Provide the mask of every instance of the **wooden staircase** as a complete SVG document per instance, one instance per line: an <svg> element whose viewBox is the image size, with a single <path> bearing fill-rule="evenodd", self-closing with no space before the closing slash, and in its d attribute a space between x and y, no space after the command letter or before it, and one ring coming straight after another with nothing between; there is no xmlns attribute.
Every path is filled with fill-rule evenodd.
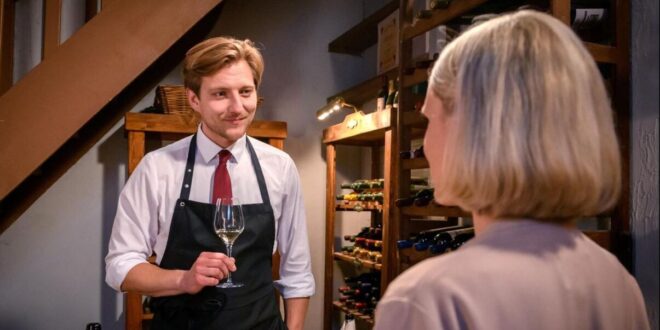
<svg viewBox="0 0 660 330"><path fill-rule="evenodd" d="M84 154L169 72L179 63L188 49L207 35L221 12L220 0L139 0L116 0L48 56L20 81L0 97L0 235L53 183Z"/></svg>

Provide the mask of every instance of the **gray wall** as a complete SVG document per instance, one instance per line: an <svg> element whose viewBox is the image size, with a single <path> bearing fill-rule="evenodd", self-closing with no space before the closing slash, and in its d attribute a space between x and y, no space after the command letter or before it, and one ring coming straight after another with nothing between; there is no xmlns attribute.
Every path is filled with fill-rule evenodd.
<svg viewBox="0 0 660 330"><path fill-rule="evenodd" d="M123 329L122 298L104 284L104 257L119 193L125 179L127 146L121 121L6 231L0 237L0 329L83 329L87 322L100 321L105 329ZM302 0L280 1L234 0L227 3L213 35L225 34L248 38L261 43L266 60L266 70L261 91L266 103L259 111L257 118L288 121L289 133L285 148L295 160L301 175L307 213L314 275L317 281L317 293L312 299L305 329L320 329L322 323L325 162L321 141L321 130L339 118L321 124L315 120L314 113L326 97L375 74L375 56L372 48L362 58L328 53L326 44L386 1L371 0ZM632 95L633 113L631 125L633 217L632 227L635 235L635 272L645 295L654 328L658 329L658 139L658 6L656 0L633 0L633 91ZM40 23L29 17L40 17L32 3L39 0L21 0L16 4L33 10L22 24L23 28L16 39L25 42L17 51L22 60L16 79L29 70L40 56L38 43ZM81 14L65 0L65 10L69 10L65 34L74 30ZM341 169L340 177L353 177L362 164L355 156L355 168L350 164ZM175 70L165 79L165 83L180 83L179 73ZM148 95L134 110L139 110L151 104L154 95ZM342 150L339 157L351 158Z"/></svg>
<svg viewBox="0 0 660 330"><path fill-rule="evenodd" d="M658 234L659 215L658 210L659 201L658 186L659 105L658 88L659 71L658 62L659 51L658 36L659 8L657 0L632 1L631 34L632 76L631 82L632 88L631 98L632 104L631 139L631 197L632 203L631 222L634 244L634 269L635 275L645 296L650 321L654 330L660 328L658 315L660 308L658 297L659 287L659 270L660 266Z"/></svg>

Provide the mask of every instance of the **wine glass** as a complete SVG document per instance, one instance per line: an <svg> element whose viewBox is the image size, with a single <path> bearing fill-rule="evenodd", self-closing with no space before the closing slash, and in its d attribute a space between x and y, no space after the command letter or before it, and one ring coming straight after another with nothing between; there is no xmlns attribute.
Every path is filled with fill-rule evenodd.
<svg viewBox="0 0 660 330"><path fill-rule="evenodd" d="M244 219L241 205L238 198L218 198L216 202L213 225L216 233L223 241L227 248L227 256L232 257L232 247L234 242L244 229ZM228 275L226 282L218 284L217 287L224 288L236 288L241 287L245 284L240 283L236 283L231 280L231 271Z"/></svg>

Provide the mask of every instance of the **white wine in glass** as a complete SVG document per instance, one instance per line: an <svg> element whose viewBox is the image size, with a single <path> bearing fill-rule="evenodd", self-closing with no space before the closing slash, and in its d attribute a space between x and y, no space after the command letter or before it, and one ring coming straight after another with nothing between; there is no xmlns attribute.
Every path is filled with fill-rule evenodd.
<svg viewBox="0 0 660 330"><path fill-rule="evenodd" d="M232 248L235 241L242 232L243 232L245 224L241 205L238 198L221 198L217 199L216 204L213 223L216 234L222 239L227 248L227 256L231 258L232 256ZM224 288L236 288L244 286L245 284L233 282L231 276L231 272L230 272L225 282L217 285L217 287Z"/></svg>

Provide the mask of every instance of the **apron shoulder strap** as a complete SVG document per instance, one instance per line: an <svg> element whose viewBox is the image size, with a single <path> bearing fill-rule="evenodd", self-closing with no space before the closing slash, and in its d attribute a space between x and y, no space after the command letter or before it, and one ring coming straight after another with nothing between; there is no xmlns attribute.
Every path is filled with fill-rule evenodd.
<svg viewBox="0 0 660 330"><path fill-rule="evenodd" d="M188 153L185 172L180 195L180 199L187 200L189 199L190 192L191 188L196 151L196 133L192 135L192 136L189 148Z"/></svg>
<svg viewBox="0 0 660 330"><path fill-rule="evenodd" d="M254 149L250 141L250 138L246 136L246 143L250 156L257 178L260 191L263 203L270 205L270 202L268 193L267 188L264 177L258 158Z"/></svg>

